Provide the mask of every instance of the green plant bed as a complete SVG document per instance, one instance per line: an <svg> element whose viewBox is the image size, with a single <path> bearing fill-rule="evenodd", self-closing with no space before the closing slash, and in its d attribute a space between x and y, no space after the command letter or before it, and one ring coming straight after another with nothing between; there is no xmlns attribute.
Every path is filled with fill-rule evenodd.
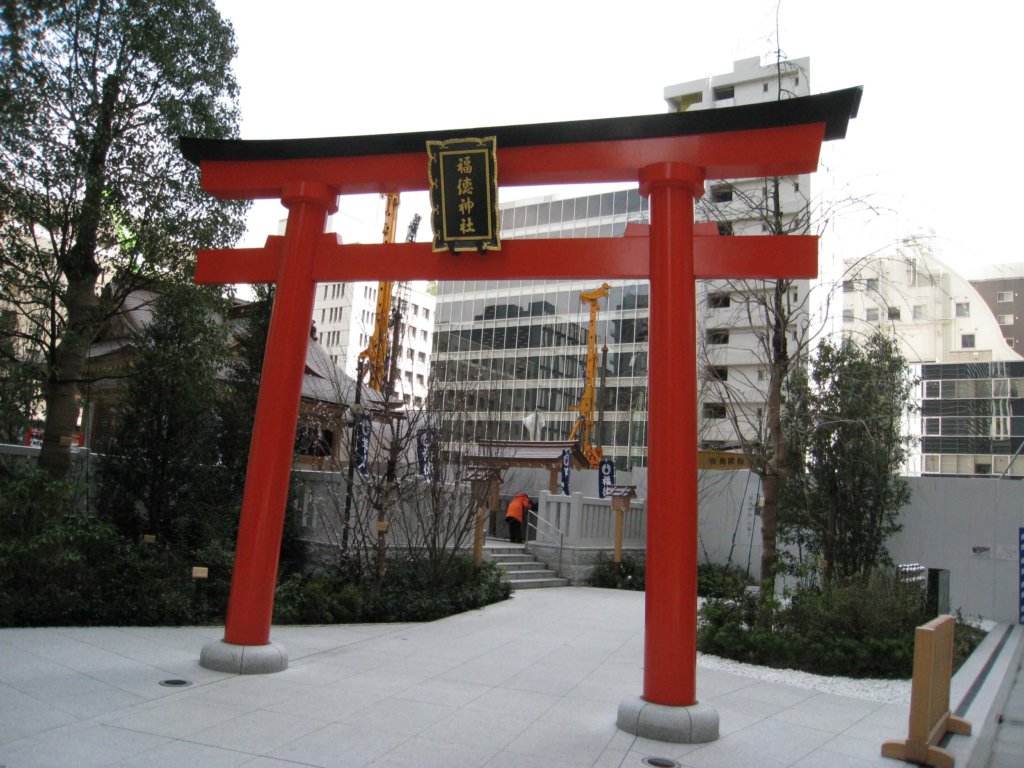
<svg viewBox="0 0 1024 768"><path fill-rule="evenodd" d="M473 565L470 557L463 557L450 569L444 582L431 585L415 562L403 560L392 560L387 563L386 575L379 593L371 598L369 594L369 579L350 565L341 564L309 573L294 574L279 585L275 601L274 622L281 624L321 624L367 622L401 622L430 621L504 600L510 598L511 588L502 578L500 570L492 564Z"/></svg>
<svg viewBox="0 0 1024 768"><path fill-rule="evenodd" d="M599 553L595 561L594 569L588 583L593 587L644 591L646 586L646 575L645 562L629 555L623 555L621 564L615 564L608 553ZM698 567L698 595L702 597L733 598L742 596L746 588L754 583L744 570L734 565L722 565L702 562Z"/></svg>
<svg viewBox="0 0 1024 768"><path fill-rule="evenodd" d="M821 591L807 590L797 592L788 603L782 603L775 596L708 599L699 613L698 651L748 663L778 668L791 668L819 674L865 678L909 678L912 673L915 628L933 618L926 613L924 593L919 585L901 583L891 576L863 580ZM954 665L958 666L980 642L985 633L958 620Z"/></svg>
<svg viewBox="0 0 1024 768"><path fill-rule="evenodd" d="M611 556L601 551L596 557L594 567L589 580L588 585L601 588L618 589L641 591L645 590L645 563L627 554L622 556L621 562L616 564Z"/></svg>

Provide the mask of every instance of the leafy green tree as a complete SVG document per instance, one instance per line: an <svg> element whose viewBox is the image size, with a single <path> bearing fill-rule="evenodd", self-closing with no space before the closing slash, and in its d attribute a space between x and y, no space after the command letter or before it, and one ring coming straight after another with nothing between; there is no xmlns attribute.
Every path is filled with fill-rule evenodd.
<svg viewBox="0 0 1024 768"><path fill-rule="evenodd" d="M860 343L846 337L839 342L823 341L807 372L797 369L789 380L785 409L786 429L793 441L795 469L783 490L780 525L785 540L799 545L820 562L825 583L868 575L888 561L885 541L900 528L898 512L909 500L910 492L899 472L909 450L910 438L903 433L904 418L911 409L914 383L895 339L878 332Z"/></svg>
<svg viewBox="0 0 1024 768"><path fill-rule="evenodd" d="M213 0L0 0L0 304L17 310L17 332L43 362L41 385L46 405L46 429L39 465L55 478L66 477L71 457L62 440L74 431L78 415L77 390L87 350L104 320L117 310L129 290L178 277L184 279L196 248L232 245L241 232L244 204L218 202L201 191L197 170L183 160L175 141L183 134L225 139L238 134L237 86L229 64L236 52L232 27L220 17Z"/></svg>
<svg viewBox="0 0 1024 768"><path fill-rule="evenodd" d="M226 324L217 317L223 313L223 302L212 291L187 285L171 286L153 302L153 318L137 339L125 383L127 388L118 409L117 424L99 469L100 485L97 504L100 514L114 522L131 539L149 533L168 543L196 546L210 534L209 524L224 516L232 495L230 476L220 464L221 423L218 412L221 397L219 378L228 354Z"/></svg>

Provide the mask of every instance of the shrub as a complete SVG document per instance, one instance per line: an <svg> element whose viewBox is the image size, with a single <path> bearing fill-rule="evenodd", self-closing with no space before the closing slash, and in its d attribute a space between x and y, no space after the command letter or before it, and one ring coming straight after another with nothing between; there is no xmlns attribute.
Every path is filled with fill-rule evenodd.
<svg viewBox="0 0 1024 768"><path fill-rule="evenodd" d="M645 590L645 563L627 554L623 555L620 564L614 563L612 557L604 552L600 552L597 556L592 574L589 580L591 586L603 588L633 590L641 591Z"/></svg>
<svg viewBox="0 0 1024 768"><path fill-rule="evenodd" d="M931 618L926 611L923 590L917 585L902 583L892 574L854 581L822 591L806 589L796 593L788 604L783 604L772 595L709 599L701 609L698 633L698 649L702 652L760 665L782 668L794 668L820 674L856 677L907 678L912 674L915 628ZM966 658L985 634L958 621L956 667Z"/></svg>
<svg viewBox="0 0 1024 768"><path fill-rule="evenodd" d="M502 578L500 570L489 562L476 567L469 557L463 557L450 573L449 583L442 588L432 588L425 584L418 564L406 559L395 558L389 561L383 586L375 599L369 601L362 590L367 582L352 564L342 564L309 573L291 575L278 586L274 617L276 623L333 623L363 621L391 622L428 621L480 607L506 599L511 595L510 586Z"/></svg>
<svg viewBox="0 0 1024 768"><path fill-rule="evenodd" d="M160 545L137 545L123 538L110 524L91 518L70 517L49 522L32 536L6 539L0 542L0 626L139 625L206 624L223 616L226 602L218 597L217 587L191 580L192 558ZM226 585L219 590L226 595ZM218 583L216 573L211 581Z"/></svg>
<svg viewBox="0 0 1024 768"><path fill-rule="evenodd" d="M698 595L703 597L720 598L734 598L742 596L746 588L754 584L753 580L746 571L733 564L725 565L710 563L701 563L698 567Z"/></svg>

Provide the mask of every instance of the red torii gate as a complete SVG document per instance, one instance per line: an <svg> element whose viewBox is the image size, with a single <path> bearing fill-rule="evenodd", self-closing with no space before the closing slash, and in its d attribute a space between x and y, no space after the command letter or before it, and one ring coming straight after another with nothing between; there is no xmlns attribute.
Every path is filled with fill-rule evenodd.
<svg viewBox="0 0 1024 768"><path fill-rule="evenodd" d="M817 275L816 237L695 237L693 200L702 195L705 180L803 174L815 171L822 141L842 138L860 103L860 87L815 96L726 109L634 117L435 132L337 138L262 141L181 139L183 155L200 166L203 189L223 199L279 199L289 211L285 235L268 237L264 248L200 251L196 274L197 283L277 283L253 432L224 640L204 647L200 663L210 668L245 673L280 671L288 666L285 650L269 640L278 559L301 390L307 336L317 282L537 278L650 279L647 587L643 694L619 705L618 726L643 736L672 741L706 741L718 738L718 714L696 699L697 441L695 280L719 278L811 278ZM640 193L650 198L650 229L646 235L612 239L511 240L499 252L433 253L429 243L344 245L324 231L327 216L338 209L338 195L399 192L427 189L427 140L497 136L499 179L506 186L639 181Z"/></svg>

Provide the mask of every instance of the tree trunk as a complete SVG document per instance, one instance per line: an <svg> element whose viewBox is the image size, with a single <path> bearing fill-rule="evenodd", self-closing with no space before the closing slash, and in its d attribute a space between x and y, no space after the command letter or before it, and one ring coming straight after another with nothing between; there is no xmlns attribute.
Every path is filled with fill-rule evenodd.
<svg viewBox="0 0 1024 768"><path fill-rule="evenodd" d="M121 86L119 75L110 75L103 82L99 115L95 131L83 149L88 153L83 172L85 184L76 240L70 250L58 259L60 270L67 281L66 322L60 340L56 343L45 390L46 422L38 466L56 480L67 478L71 466L70 437L76 427L78 414L77 389L85 364L87 351L96 331L96 284L101 271L96 259L103 208L108 154L113 140L113 122Z"/></svg>
<svg viewBox="0 0 1024 768"><path fill-rule="evenodd" d="M766 427L771 456L762 479L764 498L761 523L762 527L761 591L774 592L775 582L774 570L777 562L777 511L780 486L788 474L789 442L782 426L782 390L784 381L789 369L789 359L786 335L788 314L785 304L788 284L777 280L774 288L771 336L771 369L766 404Z"/></svg>
<svg viewBox="0 0 1024 768"><path fill-rule="evenodd" d="M67 477L71 466L70 437L76 429L78 414L78 383L85 365L87 349L92 340L91 325L96 303L94 290L96 278L95 274L84 276L73 282L69 280L66 302L67 320L64 334L56 346L48 379L44 390L46 418L42 448L37 465L57 481Z"/></svg>

